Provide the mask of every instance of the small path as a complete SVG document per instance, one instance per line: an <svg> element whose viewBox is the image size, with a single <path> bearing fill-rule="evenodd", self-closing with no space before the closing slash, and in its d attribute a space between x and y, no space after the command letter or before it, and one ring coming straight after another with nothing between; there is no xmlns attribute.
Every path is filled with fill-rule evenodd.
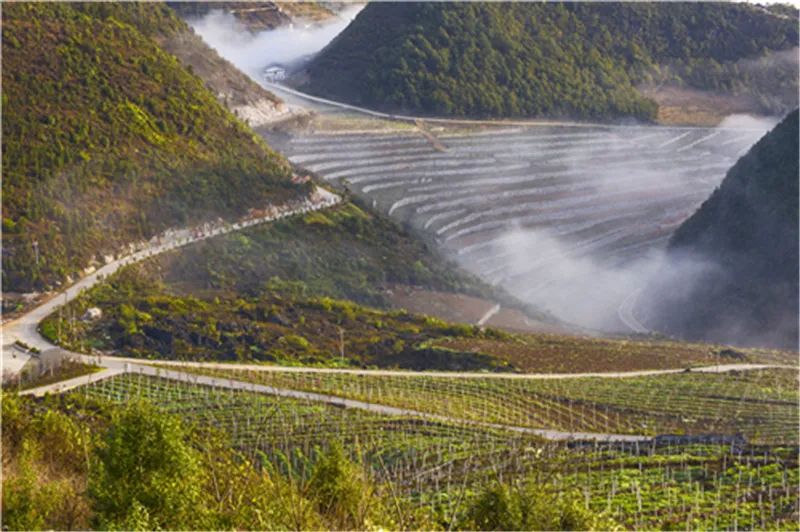
<svg viewBox="0 0 800 532"><path fill-rule="evenodd" d="M124 371L118 368L107 368L97 372L50 384L21 391L19 395L30 395L36 397L41 397L47 394L54 394L63 393L73 389L124 373Z"/></svg>
<svg viewBox="0 0 800 532"><path fill-rule="evenodd" d="M425 123L421 120L415 120L415 124L417 128L421 134L433 147L437 151L441 152L445 152L447 148L430 130Z"/></svg>
<svg viewBox="0 0 800 532"><path fill-rule="evenodd" d="M621 322L632 331L636 333L646 334L651 332L648 328L643 325L635 316L633 312L636 303L641 290L638 289L631 292L619 305L617 314Z"/></svg>
<svg viewBox="0 0 800 532"><path fill-rule="evenodd" d="M137 364L124 363L124 369L120 363L101 372L41 387L23 391L20 395L42 396L47 393L61 393L77 387L127 372L172 380L185 383L246 392L259 393L299 400L322 403L343 408L356 409L389 416L408 416L436 421L488 428L535 435L550 440L560 441L579 440L623 442L647 442L651 440L650 436L602 433L571 432L509 425L458 418L415 410L344 398L332 395L281 388L231 379L213 377Z"/></svg>
<svg viewBox="0 0 800 532"><path fill-rule="evenodd" d="M162 360L146 361L128 358L105 357L106 360L116 360L123 363L140 364L151 364L163 367L212 369L236 371L259 371L283 373L303 373L336 374L371 376L444 378L477 379L537 380L592 378L630 378L676 374L688 372L695 373L723 373L737 371L751 371L767 369L787 369L798 370L797 366L769 364L739 363L686 368L608 372L564 373L524 373L428 371L396 370L323 368L231 363L167 361Z"/></svg>
<svg viewBox="0 0 800 532"><path fill-rule="evenodd" d="M476 324L481 327L485 325L488 321L490 319L499 312L501 308L501 304L496 304L490 309L478 320Z"/></svg>

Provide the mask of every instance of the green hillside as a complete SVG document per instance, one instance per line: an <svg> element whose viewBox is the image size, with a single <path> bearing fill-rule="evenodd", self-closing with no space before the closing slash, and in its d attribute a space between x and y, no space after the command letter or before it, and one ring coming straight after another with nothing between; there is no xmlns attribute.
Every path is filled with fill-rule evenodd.
<svg viewBox="0 0 800 532"><path fill-rule="evenodd" d="M636 86L641 83L671 81L700 89L738 91L760 85L751 71L746 72L737 61L762 56L766 51L793 48L799 43L795 19L745 5L716 3L377 3L369 4L344 31L310 64L306 89L316 94L385 109L441 115L488 117L538 116L604 119L626 116L648 119L656 117L657 105L641 95ZM796 89L796 63L788 66L795 74L781 79Z"/></svg>
<svg viewBox="0 0 800 532"><path fill-rule="evenodd" d="M198 243L157 257L109 279L70 305L61 325L54 314L42 328L52 341L80 350L90 346L138 357L160 357L188 359L279 361L285 363L399 365L406 367L493 368L506 366L492 357L474 353L472 349L436 349L427 342L446 337L495 339L498 335L470 325L456 325L392 309L386 291L399 285L420 287L449 292L468 293L490 299L509 298L436 257L428 248L389 219L347 202L336 208L263 225ZM66 316L82 315L92 305L102 309L104 318L98 322L68 323ZM346 358L340 356L340 329L346 333Z"/></svg>
<svg viewBox="0 0 800 532"><path fill-rule="evenodd" d="M200 80L156 44L151 37L185 30L185 25L167 6L138 4L25 4L5 4L3 11L3 83L2 112L4 197L3 230L3 282L5 291L39 290L62 280L127 243L144 238L172 225L240 213L254 205L302 193L289 182L289 165L224 108Z"/></svg>
<svg viewBox="0 0 800 532"><path fill-rule="evenodd" d="M746 344L757 344L796 348L798 340L798 163L798 111L794 110L731 168L721 185L693 216L680 226L670 242L669 255L678 266L676 272L668 272L651 288L650 303L655 306L652 326L690 338ZM688 267L703 269L694 277L685 277Z"/></svg>

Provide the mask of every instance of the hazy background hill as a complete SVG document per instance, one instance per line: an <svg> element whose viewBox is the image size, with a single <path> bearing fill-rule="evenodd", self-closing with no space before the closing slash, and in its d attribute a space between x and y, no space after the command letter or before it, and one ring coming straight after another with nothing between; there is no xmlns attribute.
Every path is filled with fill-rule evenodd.
<svg viewBox="0 0 800 532"><path fill-rule="evenodd" d="M668 260L677 265L674 273L669 272L650 288L643 302L654 306L650 322L653 327L688 338L751 345L768 345L797 348L798 335L798 111L794 110L731 168L722 184L691 218L684 222L674 234L668 247ZM692 270L694 278L686 275Z"/></svg>
<svg viewBox="0 0 800 532"><path fill-rule="evenodd" d="M771 52L798 47L797 16L742 4L707 3L376 3L367 5L351 25L311 62L305 88L315 94L386 109L441 115L492 117L521 116L546 116L603 119L628 116L649 120L658 117L658 104L645 95L673 86L735 96L755 110L767 113L788 111L797 104L797 58L775 58Z"/></svg>
<svg viewBox="0 0 800 532"><path fill-rule="evenodd" d="M6 291L41 289L74 274L91 262L129 242L145 238L169 226L244 212L249 206L301 193L289 180L290 166L219 103L203 82L155 42L189 29L166 5L138 4L31 4L4 5L3 40L3 165L4 187L3 240L3 284Z"/></svg>

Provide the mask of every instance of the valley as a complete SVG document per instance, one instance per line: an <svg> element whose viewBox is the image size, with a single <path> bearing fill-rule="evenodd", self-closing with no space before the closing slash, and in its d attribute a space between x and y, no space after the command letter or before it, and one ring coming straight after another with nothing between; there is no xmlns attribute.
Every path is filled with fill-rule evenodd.
<svg viewBox="0 0 800 532"><path fill-rule="evenodd" d="M643 332L619 319L617 309L646 279L670 235L718 185L728 168L765 132L766 124L753 122L738 127L684 128L651 126L529 125L504 126L488 121L443 122L428 120L443 148L435 146L418 131L402 129L336 129L361 109L336 106L313 99L311 103L319 114L341 117L313 123L288 139L267 137L294 162L336 185L352 190L381 210L410 227L437 246L445 256L483 280L513 293L521 301L585 328L613 332Z"/></svg>
<svg viewBox="0 0 800 532"><path fill-rule="evenodd" d="M763 270L741 268L732 282L702 251L720 248L728 264L791 267L793 201L797 112L782 119L795 80L777 76L771 86L760 66L739 83L739 70L757 47L782 77L797 66L776 64L797 39L788 8L685 4L668 13L658 6L446 5L223 3L152 4L16 5L4 10L3 56L13 59L13 75L4 70L4 129L4 221L4 301L11 289L20 291L2 321L2 529L349 530L790 530L798 526L800 363L793 346L727 336L691 341L663 328L652 301L679 301L668 316L687 317L699 327L715 320L714 300L691 301L697 282L709 292ZM86 77L38 119L32 104L74 74ZM378 52L379 73L361 71L373 48L356 49L380 33L402 46ZM701 110L683 100L649 100L645 81L674 96L716 91ZM788 302L783 285L761 282L757 311ZM26 63L25 42L42 34L54 57ZM731 115L714 106L721 102L764 111L768 116ZM264 66L288 67L289 84L263 80ZM97 28L110 53L97 54L82 23ZM675 259L681 239L700 251ZM729 306L742 305L742 290L730 289ZM736 41L737 32L759 34L752 42ZM644 47L640 37L649 31L658 37ZM583 45L596 48L578 62ZM117 113L130 111L130 128Z"/></svg>

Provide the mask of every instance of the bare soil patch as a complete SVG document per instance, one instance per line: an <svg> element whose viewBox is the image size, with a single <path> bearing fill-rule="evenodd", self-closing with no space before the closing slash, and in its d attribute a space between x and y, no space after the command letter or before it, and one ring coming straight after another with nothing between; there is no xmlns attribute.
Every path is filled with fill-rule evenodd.
<svg viewBox="0 0 800 532"><path fill-rule="evenodd" d="M640 87L640 91L643 95L656 101L659 106L657 121L662 124L675 125L716 126L728 115L741 113L761 115L759 104L751 96L721 94L708 91L670 86L660 87Z"/></svg>

